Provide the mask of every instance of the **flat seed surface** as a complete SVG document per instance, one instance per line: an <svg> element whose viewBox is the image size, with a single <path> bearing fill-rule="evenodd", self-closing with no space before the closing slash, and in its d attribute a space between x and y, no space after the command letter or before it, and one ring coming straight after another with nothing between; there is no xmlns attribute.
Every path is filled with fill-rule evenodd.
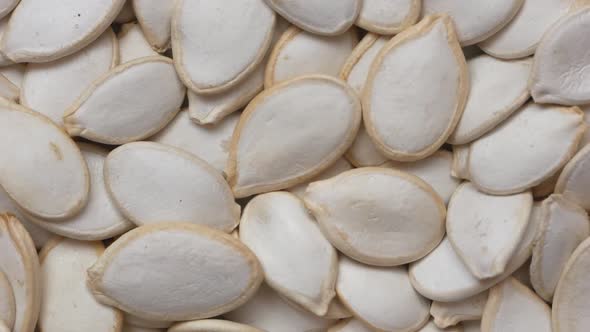
<svg viewBox="0 0 590 332"><path fill-rule="evenodd" d="M155 50L160 52L165 50L169 47L171 32L171 24L175 1L133 0L128 0L126 1L132 3L134 12L141 27L148 41Z"/></svg>

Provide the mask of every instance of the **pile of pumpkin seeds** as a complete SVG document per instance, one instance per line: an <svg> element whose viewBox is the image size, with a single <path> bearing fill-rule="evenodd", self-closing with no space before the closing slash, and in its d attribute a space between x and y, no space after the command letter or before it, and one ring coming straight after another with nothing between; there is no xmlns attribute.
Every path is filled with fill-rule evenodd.
<svg viewBox="0 0 590 332"><path fill-rule="evenodd" d="M590 130L590 0L0 0L0 332L540 332L590 332Z"/></svg>

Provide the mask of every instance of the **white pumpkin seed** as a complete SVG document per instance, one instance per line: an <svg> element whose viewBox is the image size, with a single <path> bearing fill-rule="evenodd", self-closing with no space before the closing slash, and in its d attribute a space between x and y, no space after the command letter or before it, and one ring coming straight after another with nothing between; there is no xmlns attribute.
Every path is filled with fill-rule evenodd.
<svg viewBox="0 0 590 332"><path fill-rule="evenodd" d="M72 105L85 89L91 86L92 82L117 65L119 57L118 40L110 27L102 36L82 50L71 55L52 62L33 64L29 64L26 68L22 84L20 100L22 104L45 115L58 125L63 126L63 115L65 110Z"/></svg>
<svg viewBox="0 0 590 332"><path fill-rule="evenodd" d="M125 234L108 247L105 252L88 271L88 284L98 301L118 308L147 319L176 321L207 318L222 314L236 308L245 302L254 294L263 278L262 270L254 254L238 241L229 235L207 227L186 223L164 223L141 226ZM138 281L137 275L144 276Z"/></svg>
<svg viewBox="0 0 590 332"><path fill-rule="evenodd" d="M415 175L430 185L446 204L461 181L451 176L452 156L451 152L444 150L439 150L432 155L424 159L414 162L399 162L391 161L383 165L385 167L390 167L397 170Z"/></svg>
<svg viewBox="0 0 590 332"><path fill-rule="evenodd" d="M5 274L0 270L0 300L0 318L0 322L4 322L6 329L11 330L14 324L16 315L16 305L13 291L10 282Z"/></svg>
<svg viewBox="0 0 590 332"><path fill-rule="evenodd" d="M471 88L463 114L454 131L447 141L452 144L466 144L478 138L495 127L517 110L529 99L528 80L532 62L529 58L521 60L509 61L499 60L487 55L481 55L467 61L469 71Z"/></svg>
<svg viewBox="0 0 590 332"><path fill-rule="evenodd" d="M269 88L274 85L294 78L309 74L322 74L336 77L357 43L356 29L351 29L340 35L331 37L315 35L300 29L293 25L283 33L270 54L265 71L265 88Z"/></svg>
<svg viewBox="0 0 590 332"><path fill-rule="evenodd" d="M146 37L153 49L159 52L163 52L169 47L171 32L171 24L175 1L143 0L127 0L132 3L135 14L140 25Z"/></svg>
<svg viewBox="0 0 590 332"><path fill-rule="evenodd" d="M89 168L90 182L90 189L88 202L81 212L74 216L58 222L46 221L40 218L27 214L28 219L44 229L60 235L75 239L88 241L105 239L122 234L135 226L120 213L110 198L105 185L103 173L103 167L108 151L98 146L87 143L77 143Z"/></svg>
<svg viewBox="0 0 590 332"><path fill-rule="evenodd" d="M587 302L589 295L588 291L590 288L588 275L590 272L590 239L586 239L578 246L569 259L561 275L554 295L552 311L552 320L553 332L582 332L590 329L590 322L588 319L590 312Z"/></svg>
<svg viewBox="0 0 590 332"><path fill-rule="evenodd" d="M244 210L240 223L240 240L254 252L260 261L265 274L266 283L280 294L285 297L319 316L325 315L332 299L335 295L335 286L337 271L337 253L330 243L325 239L312 216L310 216L302 202L295 196L289 193L275 192L257 196L249 202ZM298 273L298 271L308 271L304 274Z"/></svg>
<svg viewBox="0 0 590 332"><path fill-rule="evenodd" d="M488 292L481 293L463 300L451 302L443 302L433 301L430 309L430 313L434 319L434 323L440 328L446 328L457 324L464 321L480 320L488 297Z"/></svg>
<svg viewBox="0 0 590 332"><path fill-rule="evenodd" d="M418 330L418 332L463 332L463 331L462 327L458 327L454 326L446 329L439 328L432 320L425 325L425 326Z"/></svg>
<svg viewBox="0 0 590 332"><path fill-rule="evenodd" d="M481 331L486 332L527 331L551 332L551 308L536 294L515 279L510 277L501 283L491 288L487 302L484 311L481 324Z"/></svg>
<svg viewBox="0 0 590 332"><path fill-rule="evenodd" d="M240 207L235 203L230 189L220 173L205 162L191 154L167 145L149 142L137 142L124 145L112 151L105 160L105 182L108 190L116 205L126 217L137 225L141 225L165 221L192 222L229 232L235 228L239 221Z"/></svg>
<svg viewBox="0 0 590 332"><path fill-rule="evenodd" d="M587 83L586 74L583 69L590 65L590 59L586 55L586 50L590 47L590 43L586 37L586 33L590 27L590 8L585 8L571 13L562 17L545 32L535 54L529 85L533 99L539 103L552 103L566 105L577 105L590 103L590 84Z"/></svg>
<svg viewBox="0 0 590 332"><path fill-rule="evenodd" d="M223 171L227 163L229 152L229 146L235 128L240 118L240 114L232 114L219 123L214 126L201 126L194 123L189 116L189 111L183 110L177 114L175 118L162 130L150 138L150 140L179 148L196 156L202 159L218 170Z"/></svg>
<svg viewBox="0 0 590 332"><path fill-rule="evenodd" d="M330 36L339 35L348 29L356 20L361 8L361 0L328 0L311 2L303 0L284 1L280 0L266 0L267 4L272 7L275 11L290 22L298 27L311 33Z"/></svg>
<svg viewBox="0 0 590 332"><path fill-rule="evenodd" d="M122 64L141 57L157 55L157 52L154 51L146 39L140 27L137 23L127 23L122 26L118 35L120 59L120 63Z"/></svg>
<svg viewBox="0 0 590 332"><path fill-rule="evenodd" d="M131 1L132 0L125 0L125 3L119 12L114 21L116 23L123 24L128 23L134 20L135 20L135 15Z"/></svg>
<svg viewBox="0 0 590 332"><path fill-rule="evenodd" d="M40 330L46 332L72 332L76 331L101 332L115 332L120 331L123 323L123 315L119 310L98 303L86 285L86 270L93 265L104 251L104 245L100 242L83 242L61 238L54 238L46 244L40 254L42 288L43 292L41 308L38 325Z"/></svg>
<svg viewBox="0 0 590 332"><path fill-rule="evenodd" d="M539 222L538 213L539 208L533 208L527 229L518 247L507 266L504 273L496 277L482 280L475 277L464 264L453 248L448 238L444 238L438 247L421 260L410 265L409 271L412 284L417 291L424 296L436 301L446 302L459 301L483 292L509 276L523 264L531 255L533 243L536 236Z"/></svg>
<svg viewBox="0 0 590 332"><path fill-rule="evenodd" d="M177 323L170 327L167 332L264 332L256 328L242 324L233 322L227 320L213 319L206 319L204 320L200 320Z"/></svg>
<svg viewBox="0 0 590 332"><path fill-rule="evenodd" d="M452 22L447 15L432 15L392 38L382 49L372 64L363 95L363 118L367 131L380 151L391 159L401 161L413 161L425 158L435 152L446 140L453 131L463 111L468 92L469 83L465 59L456 38ZM437 61L432 61L432 54L437 54Z"/></svg>
<svg viewBox="0 0 590 332"><path fill-rule="evenodd" d="M257 293L247 302L233 311L224 315L224 317L232 321L241 323L266 331L296 332L307 331L322 331L333 324L334 320L324 319L308 312L289 305L270 288L263 283Z"/></svg>
<svg viewBox="0 0 590 332"><path fill-rule="evenodd" d="M348 171L330 179L310 184L305 194L304 201L316 218L323 233L333 245L346 255L366 264L382 266L395 266L414 261L424 256L438 245L444 234L445 204L428 184L413 175L385 168L361 168Z"/></svg>
<svg viewBox="0 0 590 332"><path fill-rule="evenodd" d="M65 3L60 0L22 0L12 13L7 27L2 37L0 48L7 57L16 62L46 62L55 60L74 53L85 47L95 40L108 28L124 5L125 0L102 0L70 1Z"/></svg>
<svg viewBox="0 0 590 332"><path fill-rule="evenodd" d="M338 279L336 287L338 295L344 304L353 312L355 316L374 329L381 331L414 331L425 324L429 318L429 312L430 302L415 291L412 287L405 267L393 267L387 268L367 266L342 256L340 257Z"/></svg>
<svg viewBox="0 0 590 332"><path fill-rule="evenodd" d="M177 76L170 59L160 56L154 56L137 59L116 67L95 81L64 114L64 121L66 129L70 135L83 137L96 142L107 144L121 144L142 139L150 136L157 132L169 122L178 111L184 99L185 89Z"/></svg>
<svg viewBox="0 0 590 332"><path fill-rule="evenodd" d="M459 40L463 46L471 45L482 41L493 35L511 21L523 4L525 0L500 0L493 2L482 0L477 1L445 0L423 0L422 13L424 16L436 13L446 13L453 19Z"/></svg>
<svg viewBox="0 0 590 332"><path fill-rule="evenodd" d="M586 210L590 210L590 199L588 196L590 193L587 187L590 182L590 173L587 166L590 159L590 145L586 145L568 162L559 176L555 189L555 193L561 194L566 198L578 204Z"/></svg>
<svg viewBox="0 0 590 332"><path fill-rule="evenodd" d="M446 224L448 238L456 252L474 276L480 279L485 279L495 277L504 273L510 260L521 242L528 224L533 202L531 191L505 196L494 196L479 192L470 182L465 182L457 188L449 203Z"/></svg>
<svg viewBox="0 0 590 332"><path fill-rule="evenodd" d="M18 105L1 102L0 107L0 131L5 139L0 140L0 183L9 195L19 206L32 215L53 220L72 216L81 210L87 202L89 189L89 178L87 166L78 148L72 140L46 117ZM15 149L15 144L24 144L28 149Z"/></svg>
<svg viewBox="0 0 590 332"><path fill-rule="evenodd" d="M485 41L479 44L480 48L489 54L497 58L512 59L526 57L534 53L544 33L554 22L567 13L575 0L524 0L524 3L512 20L503 28Z"/></svg>
<svg viewBox="0 0 590 332"><path fill-rule="evenodd" d="M327 76L315 75L301 77L278 85L266 90L257 96L248 106L242 115L232 138L229 161L226 170L229 182L236 197L245 197L253 194L286 188L307 181L326 169L340 157L349 147L358 129L361 118L361 110L360 103L353 90L341 81Z"/></svg>
<svg viewBox="0 0 590 332"><path fill-rule="evenodd" d="M16 312L14 323L13 332L30 332L34 330L37 320L40 307L41 295L39 267L39 263L36 250L32 241L27 232L20 223L13 215L7 214L0 214L0 269L5 275L12 287L15 303Z"/></svg>
<svg viewBox="0 0 590 332"><path fill-rule="evenodd" d="M299 198L303 199L305 192L307 188L310 183L331 178L344 172L354 168L343 158L339 158L335 163L318 175L312 179L307 182L302 183L287 189L286 190L290 192Z"/></svg>
<svg viewBox="0 0 590 332"><path fill-rule="evenodd" d="M369 328L366 324L355 318L352 318L344 320L329 328L327 332L372 332L373 330Z"/></svg>
<svg viewBox="0 0 590 332"><path fill-rule="evenodd" d="M389 35L399 33L416 22L420 14L421 4L421 0L396 0L392 1L384 0L363 0L361 10L357 19L356 25L364 29L374 33Z"/></svg>
<svg viewBox="0 0 590 332"><path fill-rule="evenodd" d="M271 42L275 20L275 13L261 0L233 0L221 1L211 0L197 1L177 0L172 21L172 44L175 64L179 75L187 87L197 93L206 94L223 92L228 90L247 77L262 60ZM221 26L218 22L225 22Z"/></svg>
<svg viewBox="0 0 590 332"><path fill-rule="evenodd" d="M590 236L590 223L587 213L582 208L567 200L560 195L552 195L542 202L542 206L540 230L533 250L530 271L531 282L537 294L547 301L551 301L560 276L566 264L572 253L581 242Z"/></svg>

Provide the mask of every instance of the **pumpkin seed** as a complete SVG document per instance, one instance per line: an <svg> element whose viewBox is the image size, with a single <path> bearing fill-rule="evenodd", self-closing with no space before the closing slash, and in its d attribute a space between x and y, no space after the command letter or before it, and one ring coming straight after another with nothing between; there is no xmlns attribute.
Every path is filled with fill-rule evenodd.
<svg viewBox="0 0 590 332"><path fill-rule="evenodd" d="M344 172L354 168L343 158L339 158L334 164L318 175L309 181L297 185L286 189L288 191L296 196L301 199L303 199L307 188L310 183L331 178Z"/></svg>
<svg viewBox="0 0 590 332"><path fill-rule="evenodd" d="M375 33L389 35L399 33L416 22L420 14L421 4L421 0L398 0L394 1L380 0L364 0L362 4L361 10L357 19L356 25L364 29Z"/></svg>
<svg viewBox="0 0 590 332"><path fill-rule="evenodd" d="M31 237L35 245L36 249L41 249L45 244L52 236L53 234L40 227L30 221L22 214L20 209L16 205L10 198L6 192L0 187L0 213L9 213L15 216L19 220L22 225L27 231Z"/></svg>
<svg viewBox="0 0 590 332"><path fill-rule="evenodd" d="M118 36L120 59L120 63L125 63L138 58L149 56L157 55L157 52L154 51L146 39L140 27L137 23L127 23L122 26Z"/></svg>
<svg viewBox="0 0 590 332"><path fill-rule="evenodd" d="M163 52L169 47L171 32L171 24L175 1L133 0L127 0L132 3L134 12L141 27L146 37L153 49L159 52Z"/></svg>
<svg viewBox="0 0 590 332"><path fill-rule="evenodd" d="M167 332L263 332L257 328L251 327L246 325L225 320L215 319L206 319L204 320L200 320L184 322L178 323L170 327Z"/></svg>
<svg viewBox="0 0 590 332"><path fill-rule="evenodd" d="M488 292L483 292L481 293L463 300L451 302L443 302L433 301L430 310L430 314L433 316L435 325L443 329L457 324L464 321L480 320L488 297Z"/></svg>
<svg viewBox="0 0 590 332"><path fill-rule="evenodd" d="M10 331L14 325L16 313L16 305L14 295L11 284L6 275L0 270L0 297L3 301L0 301L0 322L4 322L6 330Z"/></svg>

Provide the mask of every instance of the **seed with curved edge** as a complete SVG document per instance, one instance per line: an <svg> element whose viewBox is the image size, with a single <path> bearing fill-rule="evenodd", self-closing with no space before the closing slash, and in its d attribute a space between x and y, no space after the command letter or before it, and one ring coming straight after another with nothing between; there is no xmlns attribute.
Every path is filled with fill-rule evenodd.
<svg viewBox="0 0 590 332"><path fill-rule="evenodd" d="M354 314L358 318L374 329L381 331L406 331L415 330L425 324L429 318L429 310L430 302L415 291L410 284L408 273L405 267L382 268L364 265L342 256L340 257L338 279L336 287L339 296L342 301Z"/></svg>
<svg viewBox="0 0 590 332"><path fill-rule="evenodd" d="M98 303L86 285L86 270L93 265L104 251L104 245L100 242L83 242L61 238L53 238L48 242L39 255L41 267L42 285L43 294L41 298L42 302L38 325L40 330L46 332L70 332L80 331L97 332L115 332L120 331L123 321L123 315L119 310Z"/></svg>
<svg viewBox="0 0 590 332"><path fill-rule="evenodd" d="M421 0L396 0L392 1L384 0L363 0L362 7L356 22L357 26L374 33L389 35L399 33L416 22L420 15L421 4Z"/></svg>
<svg viewBox="0 0 590 332"><path fill-rule="evenodd" d="M586 127L583 120L583 114L577 107L567 108L556 106L545 106L532 103L528 103L502 124L470 145L468 161L468 171L472 183L484 192L503 195L521 192L535 186L551 176L558 170L562 168L575 152Z"/></svg>
<svg viewBox="0 0 590 332"><path fill-rule="evenodd" d="M47 221L29 214L23 212L33 223L47 230L60 235L75 239L90 241L91 240L103 240L118 235L127 231L135 226L132 222L128 221L118 210L110 198L105 185L103 173L103 165L109 151L98 146L87 143L77 143L89 168L90 182L90 189L88 202L84 208L80 212L73 216L57 222Z"/></svg>
<svg viewBox="0 0 590 332"><path fill-rule="evenodd" d="M256 328L242 324L233 322L227 320L213 319L207 319L203 320L200 320L176 323L167 330L167 332L263 332Z"/></svg>
<svg viewBox="0 0 590 332"><path fill-rule="evenodd" d="M445 204L428 184L413 175L385 168L361 168L348 171L330 179L310 184L304 196L305 204L315 216L323 233L333 245L346 255L366 264L382 266L392 266L404 264L421 258L437 246L444 234Z"/></svg>
<svg viewBox="0 0 590 332"><path fill-rule="evenodd" d="M248 106L242 115L232 138L229 161L226 170L229 182L236 197L245 197L253 194L286 188L309 180L330 166L348 149L358 129L361 118L360 102L352 89L339 80L324 75L314 75L301 77L272 87L259 94Z"/></svg>
<svg viewBox="0 0 590 332"><path fill-rule="evenodd" d="M533 202L533 198L530 191L507 196L494 196L479 192L470 182L465 182L457 188L449 203L446 224L448 238L456 252L471 272L479 279L491 278L503 274L523 237L528 224Z"/></svg>
<svg viewBox="0 0 590 332"><path fill-rule="evenodd" d="M70 217L80 211L87 203L89 188L89 178L87 166L78 148L70 138L47 118L38 113L15 104L9 104L4 102L0 104L0 130L3 138L0 142L0 183L11 198L22 208L31 214L48 219L57 219ZM26 149L15 149L15 144L26 146Z"/></svg>
<svg viewBox="0 0 590 332"><path fill-rule="evenodd" d="M258 291L248 302L231 312L224 315L226 319L248 325L266 331L298 332L305 331L321 331L333 324L334 320L323 319L311 313L290 305L269 287L266 284L262 284Z"/></svg>
<svg viewBox="0 0 590 332"><path fill-rule="evenodd" d="M536 294L528 288L513 278L510 277L499 284L491 288L482 319L482 332L526 331L551 332L551 308Z"/></svg>
<svg viewBox="0 0 590 332"><path fill-rule="evenodd" d="M325 315L331 301L335 294L334 286L336 281L337 269L337 254L335 250L322 234L312 216L310 216L302 202L294 195L282 192L274 192L256 196L245 207L240 223L240 240L254 252L260 261L265 273L265 282L283 296L300 305L319 316Z"/></svg>
<svg viewBox="0 0 590 332"><path fill-rule="evenodd" d="M586 52L590 45L586 33L590 27L590 8L586 8L564 16L552 25L550 29L545 32L535 54L529 85L533 99L539 103L553 103L565 105L578 105L590 103L590 84L586 83L587 74L584 68L590 67L590 59Z"/></svg>
<svg viewBox="0 0 590 332"><path fill-rule="evenodd" d="M507 266L504 273L496 277L482 280L477 279L464 264L453 248L448 238L443 239L440 245L424 258L410 265L409 271L412 284L417 291L424 296L433 300L444 302L459 301L483 292L509 276L527 261L531 254L534 239L537 233L539 218L536 217L538 208L533 208L526 232L518 247Z"/></svg>
<svg viewBox="0 0 590 332"><path fill-rule="evenodd" d="M64 121L67 132L73 136L80 136L96 142L107 144L121 144L142 139L151 136L165 126L174 116L178 111L183 101L185 93L185 88L177 77L172 61L168 58L160 56L154 56L137 59L114 68L93 83L64 114Z"/></svg>
<svg viewBox="0 0 590 332"><path fill-rule="evenodd" d="M352 165L344 158L340 158L333 164L328 168L318 175L307 182L302 183L287 189L286 190L290 192L299 198L303 199L305 192L307 188L310 183L331 178L344 172L353 169Z"/></svg>
<svg viewBox="0 0 590 332"><path fill-rule="evenodd" d="M518 12L508 24L499 31L483 42L478 46L487 53L498 58L512 59L525 57L533 54L543 35L554 22L567 13L575 0L524 0L524 3Z"/></svg>
<svg viewBox="0 0 590 332"><path fill-rule="evenodd" d="M436 13L446 13L453 19L461 45L465 46L474 44L483 41L498 31L508 23L515 16L525 0L501 0L493 2L482 0L478 0L466 2L459 0L423 0L422 13L424 16Z"/></svg>
<svg viewBox="0 0 590 332"><path fill-rule="evenodd" d="M265 80L264 84L267 89L276 84L287 81L294 78L310 74L322 74L332 76L337 76L345 62L357 43L356 29L351 29L341 35L332 37L318 36L300 29L294 26L292 26L283 33L272 50L267 62L265 72Z"/></svg>
<svg viewBox="0 0 590 332"><path fill-rule="evenodd" d="M366 129L380 151L391 159L401 161L412 161L422 159L433 153L443 144L454 129L463 111L468 92L469 83L466 62L456 37L451 19L445 15L432 15L392 38L382 49L372 64L363 94L363 118ZM432 61L432 54L437 54L437 61Z"/></svg>
<svg viewBox="0 0 590 332"><path fill-rule="evenodd" d="M112 68L116 66L119 60L117 40L113 31L109 28L97 39L81 51L55 61L44 63L32 63L27 65L22 83L20 100L22 104L45 115L58 125L63 126L63 115L65 110L72 105L85 89L91 86L92 82L106 73Z"/></svg>
<svg viewBox="0 0 590 332"><path fill-rule="evenodd" d="M266 0L267 4L273 8L276 12L289 21L300 28L315 34L332 36L341 34L349 28L356 20L362 4L360 0L327 0L310 2L303 0L286 1L278 0Z"/></svg>
<svg viewBox="0 0 590 332"><path fill-rule="evenodd" d="M16 313L16 304L13 291L10 282L5 274L0 270L0 322L4 322L7 329L12 329L15 321Z"/></svg>
<svg viewBox="0 0 590 332"><path fill-rule="evenodd" d="M590 235L590 223L587 213L580 207L559 195L552 195L542 202L542 206L540 230L533 250L530 271L531 282L537 294L547 301L551 301L560 276L569 258L578 245Z"/></svg>
<svg viewBox="0 0 590 332"><path fill-rule="evenodd" d="M190 118L188 110L182 110L176 116L166 127L150 138L149 140L176 147L192 154L202 159L220 171L223 171L227 163L229 152L229 147L232 136L241 114L232 114L214 126L201 126L194 123Z"/></svg>
<svg viewBox="0 0 590 332"><path fill-rule="evenodd" d="M226 91L247 77L262 60L271 42L275 20L275 13L261 0L229 0L225 1L207 0L200 1L178 0L173 14L172 25L172 44L175 64L178 72L185 85L195 92L205 94L215 93ZM221 26L218 22L225 22Z"/></svg>
<svg viewBox="0 0 590 332"><path fill-rule="evenodd" d="M27 232L20 223L13 215L7 214L0 214L0 270L4 273L12 287L15 303L16 313L13 332L29 332L34 330L39 313L41 297L39 266L38 256L33 243Z"/></svg>
<svg viewBox="0 0 590 332"><path fill-rule="evenodd" d="M373 330L369 328L366 324L359 320L355 318L352 318L341 321L335 325L329 328L327 332L372 332Z"/></svg>
<svg viewBox="0 0 590 332"><path fill-rule="evenodd" d="M165 51L169 47L171 34L171 24L175 1L133 0L127 0L128 3L132 3L133 9L137 18L138 22L142 29L144 34L154 50L161 52Z"/></svg>
<svg viewBox="0 0 590 332"><path fill-rule="evenodd" d="M432 320L429 322L423 327L416 332L463 332L463 331L462 327L455 327L457 326L446 328L448 329L443 329L439 328Z"/></svg>
<svg viewBox="0 0 590 332"><path fill-rule="evenodd" d="M430 313L434 319L434 323L440 328L446 328L457 324L464 321L480 320L488 297L488 292L486 291L463 300L451 302L443 302L433 301L430 309Z"/></svg>
<svg viewBox="0 0 590 332"><path fill-rule="evenodd" d="M590 210L590 189L588 189L590 182L590 166L588 166L590 159L590 145L586 145L566 164L557 181L555 188L555 193L561 194L566 198L578 204L586 210Z"/></svg>
<svg viewBox="0 0 590 332"><path fill-rule="evenodd" d="M470 91L463 114L454 131L448 139L450 144L466 144L478 138L498 125L521 107L530 97L527 84L532 62L530 58L512 61L499 60L487 55L481 55L467 61L470 78Z"/></svg>
<svg viewBox="0 0 590 332"><path fill-rule="evenodd" d="M157 52L154 51L146 39L140 27L137 23L128 23L121 26L121 29L118 34L120 62L122 64L141 57L157 55Z"/></svg>
<svg viewBox="0 0 590 332"><path fill-rule="evenodd" d="M176 321L207 318L225 313L243 304L254 294L263 278L262 270L254 254L246 247L229 235L207 227L186 223L162 223L142 226L125 234L108 247L105 252L88 271L88 285L99 302L110 305L147 319ZM144 277L138 279L138 274Z"/></svg>
<svg viewBox="0 0 590 332"><path fill-rule="evenodd" d="M93 0L64 2L60 0L26 0L20 2L11 15L7 30L3 33L1 44L2 52L12 60L16 62L46 62L58 59L76 52L85 47L97 38L108 28L124 5L125 0Z"/></svg>
<svg viewBox="0 0 590 332"><path fill-rule="evenodd" d="M235 202L230 189L220 173L205 162L191 154L167 145L149 142L136 142L126 144L112 151L105 160L105 182L108 190L116 205L127 218L138 225L142 225L164 221L177 221L197 223L228 232L234 229L239 221L240 207Z"/></svg>

